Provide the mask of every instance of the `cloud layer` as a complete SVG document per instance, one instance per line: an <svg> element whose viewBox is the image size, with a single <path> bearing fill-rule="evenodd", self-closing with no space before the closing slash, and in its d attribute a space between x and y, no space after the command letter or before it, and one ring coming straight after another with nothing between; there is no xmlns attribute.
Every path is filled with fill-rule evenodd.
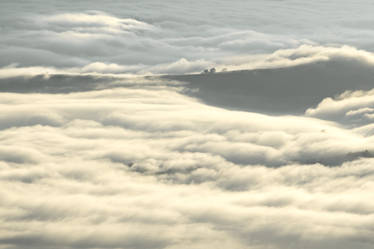
<svg viewBox="0 0 374 249"><path fill-rule="evenodd" d="M0 193L0 244L2 248L245 248L348 248L371 248L373 244L373 174L373 139L367 129L350 129L341 124L312 117L294 116L271 116L255 113L231 111L205 105L192 98L181 95L179 87L139 82L130 87L64 94L41 94L1 93L0 134ZM351 108L352 98L370 98L371 92L347 94L336 100L338 108L323 118L328 119L341 112L361 110L365 104ZM308 116L318 116L324 109L326 99L314 110L308 110Z"/></svg>
<svg viewBox="0 0 374 249"><path fill-rule="evenodd" d="M148 0L108 1L91 0L75 1L19 1L1 0L0 8L0 249L185 249L189 248L276 249L372 249L374 245L374 125L374 94L371 84L374 59L373 52L373 5L369 0L347 1L243 0L223 1L202 1ZM176 74L196 73L213 66L218 72L248 69L255 70L215 74L170 76ZM163 77L137 77L154 74L169 74ZM245 110L235 111L223 107Z"/></svg>
<svg viewBox="0 0 374 249"><path fill-rule="evenodd" d="M166 0L159 4L149 0L137 1L113 1L104 4L100 1L85 1L78 3L71 1L60 3L41 0L27 6L11 1L2 1L0 13L1 28L0 49L0 68L15 64L22 68L28 67L78 68L87 71L132 73L145 74L149 73L174 74L200 72L204 69L217 66L221 68L250 68L268 65L270 61L259 60L254 54L265 57L278 50L298 48L303 45L314 45L326 47L347 45L371 51L373 36L371 29L373 5L364 0L353 3L349 2L333 1L327 4L323 1L262 1L258 0L244 3L238 0L228 2L218 1L191 1L187 3ZM325 58L331 51L320 53L320 58ZM284 66L280 60L271 65ZM277 59L270 55L270 60ZM274 56L282 56L282 52ZM341 6L337 11L336 6Z"/></svg>

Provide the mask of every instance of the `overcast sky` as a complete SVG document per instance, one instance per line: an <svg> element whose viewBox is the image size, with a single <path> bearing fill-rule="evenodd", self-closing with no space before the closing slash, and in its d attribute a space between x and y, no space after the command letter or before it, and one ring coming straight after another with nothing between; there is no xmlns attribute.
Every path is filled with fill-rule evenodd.
<svg viewBox="0 0 374 249"><path fill-rule="evenodd" d="M240 1L206 0L52 1L42 0L14 1L0 0L0 249L298 249L374 249L374 58L373 41L374 7L371 1L340 1L268 0ZM218 73L199 74L203 69L215 67Z"/></svg>

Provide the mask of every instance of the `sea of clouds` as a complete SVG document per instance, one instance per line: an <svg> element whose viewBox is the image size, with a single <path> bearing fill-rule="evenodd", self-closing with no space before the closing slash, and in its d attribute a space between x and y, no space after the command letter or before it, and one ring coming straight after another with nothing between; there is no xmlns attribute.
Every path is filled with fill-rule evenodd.
<svg viewBox="0 0 374 249"><path fill-rule="evenodd" d="M333 60L350 61L373 69L374 56L370 49L374 34L371 29L373 5L370 1L213 1L109 1L104 4L100 1L0 1L0 249L106 249L185 249L189 248L272 249L372 249L374 242L374 90L363 90L339 92L306 109L302 114L275 115L227 109L206 104L202 100L186 95L187 83L160 77L143 77L138 75L195 73L211 67L230 70L289 67Z"/></svg>
<svg viewBox="0 0 374 249"><path fill-rule="evenodd" d="M334 99L325 99L315 108L309 108L304 116L272 116L256 113L232 111L206 105L181 93L182 86L176 82L166 85L150 81L123 87L63 94L37 93L0 93L0 203L0 248L262 248L372 248L374 220L373 212L374 164L373 118L374 96L373 91L348 93ZM341 118L350 121L346 126L334 121Z"/></svg>
<svg viewBox="0 0 374 249"><path fill-rule="evenodd" d="M244 1L240 0L229 1L213 0L197 1L165 0L156 2L151 0L107 1L55 1L35 0L27 2L2 0L0 8L0 67L18 67L22 68L39 67L46 71L61 69L83 73L88 72L143 74L175 74L200 72L206 68L214 67L232 69L260 67L263 57L281 49L297 48L304 45L332 47L347 45L372 52L374 36L372 29L374 7L371 1L362 0L356 1L304 1L287 0L283 1L267 0Z"/></svg>

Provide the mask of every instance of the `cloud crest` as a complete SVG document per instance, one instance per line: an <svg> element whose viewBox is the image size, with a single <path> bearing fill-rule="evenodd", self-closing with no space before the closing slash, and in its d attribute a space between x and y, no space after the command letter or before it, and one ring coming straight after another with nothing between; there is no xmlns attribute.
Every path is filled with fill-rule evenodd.
<svg viewBox="0 0 374 249"><path fill-rule="evenodd" d="M108 63L97 61L78 67L66 67L62 68L50 66L40 66L24 67L16 63L0 68L0 78L6 78L24 76L35 76L43 74L47 75L60 74L72 74L76 75L83 74L108 74L137 75L154 75L200 73L205 69L213 67L219 72L262 69L285 68L322 62L338 60L355 62L370 66L374 66L374 53L348 46L334 47L327 47L312 45L303 45L296 48L278 50L270 54L264 54L240 56L220 59L216 61L199 60L191 61L185 58L182 58L174 62L154 65L139 64L129 65L123 65L115 63Z"/></svg>

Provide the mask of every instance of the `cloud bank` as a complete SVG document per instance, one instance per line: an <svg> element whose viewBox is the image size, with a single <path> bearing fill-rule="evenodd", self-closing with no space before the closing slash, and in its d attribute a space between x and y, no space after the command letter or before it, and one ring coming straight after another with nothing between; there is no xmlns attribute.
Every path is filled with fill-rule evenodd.
<svg viewBox="0 0 374 249"><path fill-rule="evenodd" d="M78 68L82 71L100 71L145 74L175 74L200 72L207 68L216 67L236 70L272 66L283 66L296 63L292 61L279 61L287 52L272 53L281 50L294 49L304 45L311 45L330 48L348 46L371 51L373 38L371 29L373 5L363 0L356 3L336 1L327 4L321 1L302 1L302 4L291 0L281 1L252 1L247 3L237 0L228 2L206 1L192 1L185 3L167 0L156 4L151 0L122 2L114 1L104 4L100 1L84 1L80 3L69 1L58 3L43 0L34 2L27 7L13 1L2 1L0 13L1 29L2 35L0 39L0 69L16 63L22 68L29 67L42 67L64 69ZM312 52L322 60L336 52L329 50L322 52ZM314 48L303 48L311 53ZM312 59L304 58L304 62ZM341 6L337 11L335 6Z"/></svg>
<svg viewBox="0 0 374 249"><path fill-rule="evenodd" d="M0 180L0 221L0 244L2 248L213 248L219 247L229 248L371 248L373 244L373 174L373 140L365 125L352 129L342 124L318 118L321 113L328 113L323 119L329 119L342 112L361 110L365 104L352 105L354 98L370 98L371 92L346 94L337 99L332 111L324 112L325 100L318 107L307 112L307 116L272 116L255 113L232 111L209 106L181 94L182 89L160 84L145 84L139 82L130 87L63 94L1 93L0 112Z"/></svg>

